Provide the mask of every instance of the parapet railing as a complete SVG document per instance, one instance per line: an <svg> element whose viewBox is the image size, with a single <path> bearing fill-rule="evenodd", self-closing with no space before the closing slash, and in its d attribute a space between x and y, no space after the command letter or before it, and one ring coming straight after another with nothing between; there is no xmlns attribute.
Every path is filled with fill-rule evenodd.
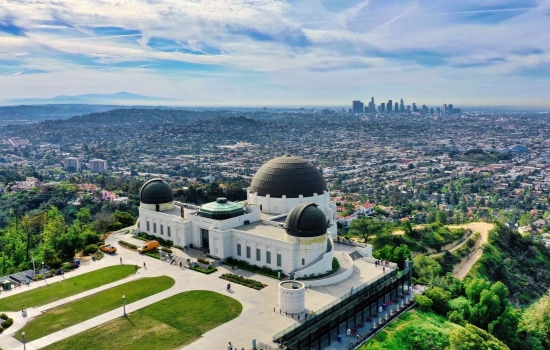
<svg viewBox="0 0 550 350"><path fill-rule="evenodd" d="M393 282L404 274L409 274L410 270L408 266L398 274L398 270L396 266L390 270L391 271L380 277L373 278L361 285L354 290L352 290L329 304L315 311L308 320L311 321L317 318L321 319L325 318L325 313L334 308L352 296L360 294L364 289L369 287L374 284L384 285L388 282ZM298 322L273 336L275 342L284 336L303 326L302 322Z"/></svg>

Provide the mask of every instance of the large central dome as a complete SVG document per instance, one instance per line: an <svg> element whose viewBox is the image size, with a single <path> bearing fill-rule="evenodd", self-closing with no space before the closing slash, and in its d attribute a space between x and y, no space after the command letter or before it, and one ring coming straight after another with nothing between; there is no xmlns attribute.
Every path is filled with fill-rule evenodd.
<svg viewBox="0 0 550 350"><path fill-rule="evenodd" d="M265 196L269 194L271 197L280 198L284 195L288 198L298 198L300 194L306 197L311 197L315 193L321 195L327 188L325 181L319 170L309 162L300 157L287 155L272 159L259 168L252 180L250 188L251 193L258 193L259 196Z"/></svg>

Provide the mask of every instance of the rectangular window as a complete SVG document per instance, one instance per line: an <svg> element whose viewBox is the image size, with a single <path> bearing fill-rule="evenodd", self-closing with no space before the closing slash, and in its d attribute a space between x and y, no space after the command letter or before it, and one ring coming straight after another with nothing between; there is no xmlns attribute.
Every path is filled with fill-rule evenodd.
<svg viewBox="0 0 550 350"><path fill-rule="evenodd" d="M305 260L306 259L302 258L302 265L305 265Z"/></svg>
<svg viewBox="0 0 550 350"><path fill-rule="evenodd" d="M246 249L246 256L249 260L251 257L251 250L250 246L247 246Z"/></svg>
<svg viewBox="0 0 550 350"><path fill-rule="evenodd" d="M157 227L156 223L153 223L153 233L156 233L157 231Z"/></svg>
<svg viewBox="0 0 550 350"><path fill-rule="evenodd" d="M160 226L160 234L163 235L164 235L164 228L162 224Z"/></svg>
<svg viewBox="0 0 550 350"><path fill-rule="evenodd" d="M171 227L169 226L167 226L167 236L170 237L171 237Z"/></svg>
<svg viewBox="0 0 550 350"><path fill-rule="evenodd" d="M150 222L148 221L146 222L147 226L146 224L147 228L147 231L150 231Z"/></svg>
<svg viewBox="0 0 550 350"><path fill-rule="evenodd" d="M256 251L256 259L257 261L261 261L261 253L260 249L257 248Z"/></svg>
<svg viewBox="0 0 550 350"><path fill-rule="evenodd" d="M277 257L277 266L280 267L282 266L282 259L281 254L277 254L276 259Z"/></svg>
<svg viewBox="0 0 550 350"><path fill-rule="evenodd" d="M242 252L241 251L241 244L237 244L237 255L240 256L241 256Z"/></svg>
<svg viewBox="0 0 550 350"><path fill-rule="evenodd" d="M271 264L271 253L270 251L266 251L266 262L267 264Z"/></svg>

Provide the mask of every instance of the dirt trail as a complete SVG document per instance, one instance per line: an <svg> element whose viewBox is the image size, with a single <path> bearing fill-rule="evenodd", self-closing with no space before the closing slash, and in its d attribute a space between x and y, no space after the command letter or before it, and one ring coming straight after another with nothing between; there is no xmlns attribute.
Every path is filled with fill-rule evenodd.
<svg viewBox="0 0 550 350"><path fill-rule="evenodd" d="M482 222L475 222L471 223L462 225L453 225L448 228L466 228L470 229L474 232L479 232L481 236L479 242L474 249L473 254L472 254L456 266L453 272L454 276L460 279L464 278L469 272L472 267L479 259L482 255L483 251L480 247L484 244L488 242L488 232L494 228L494 224Z"/></svg>

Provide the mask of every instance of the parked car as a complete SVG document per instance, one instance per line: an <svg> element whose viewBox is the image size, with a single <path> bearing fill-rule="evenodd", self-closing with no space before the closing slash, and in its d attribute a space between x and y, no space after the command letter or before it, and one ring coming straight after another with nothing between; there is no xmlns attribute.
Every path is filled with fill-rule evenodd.
<svg viewBox="0 0 550 350"><path fill-rule="evenodd" d="M115 253L117 250L117 248L110 245L101 245L100 248L101 251L107 253Z"/></svg>
<svg viewBox="0 0 550 350"><path fill-rule="evenodd" d="M145 242L143 246L139 247L138 250L139 253L143 253L149 251L150 251L160 246L159 242L155 240L150 240L152 241Z"/></svg>

